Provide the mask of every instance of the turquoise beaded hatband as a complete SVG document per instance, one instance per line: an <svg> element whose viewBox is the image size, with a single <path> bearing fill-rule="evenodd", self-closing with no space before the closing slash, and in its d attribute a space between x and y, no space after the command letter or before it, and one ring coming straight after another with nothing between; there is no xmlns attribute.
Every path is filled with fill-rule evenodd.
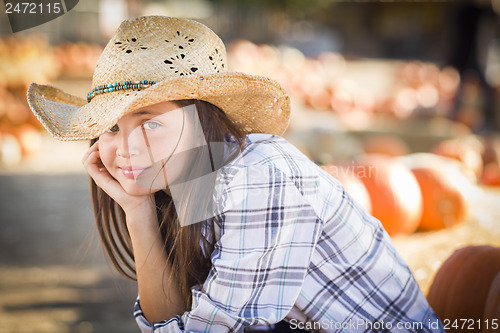
<svg viewBox="0 0 500 333"><path fill-rule="evenodd" d="M124 81L105 85L101 85L94 88L87 94L87 102L89 102L97 95L114 91L122 90L135 89L140 90L149 87L157 83L154 81L143 80L137 81L132 81Z"/></svg>

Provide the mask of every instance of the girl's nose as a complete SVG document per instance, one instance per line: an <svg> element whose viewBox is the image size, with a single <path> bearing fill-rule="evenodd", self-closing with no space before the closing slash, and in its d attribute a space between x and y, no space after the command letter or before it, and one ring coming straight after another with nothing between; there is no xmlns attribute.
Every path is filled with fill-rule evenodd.
<svg viewBox="0 0 500 333"><path fill-rule="evenodd" d="M128 158L130 157L128 143L127 135L121 134L118 139L117 149L116 151L116 155L124 158Z"/></svg>
<svg viewBox="0 0 500 333"><path fill-rule="evenodd" d="M135 131L128 132L122 131L119 136L118 140L119 140L117 147L116 154L121 157L125 158L129 158L132 156L138 155L140 150L140 143L134 134Z"/></svg>

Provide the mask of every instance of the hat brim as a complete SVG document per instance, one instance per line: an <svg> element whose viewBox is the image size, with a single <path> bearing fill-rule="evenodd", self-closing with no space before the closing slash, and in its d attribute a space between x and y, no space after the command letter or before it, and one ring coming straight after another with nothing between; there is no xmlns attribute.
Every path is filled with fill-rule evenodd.
<svg viewBox="0 0 500 333"><path fill-rule="evenodd" d="M198 76L194 75L181 77L159 82L148 88L141 90L116 91L95 96L89 104L85 99L66 93L55 87L48 85L31 84L27 93L27 99L30 107L41 123L55 138L65 141L87 140L98 137L114 125L123 116L137 109L167 101L194 99L206 101L215 105L225 112L230 119L247 133L266 133L278 135L282 135L288 126L290 113L290 100L285 90L276 82L266 77L250 75L236 72L225 72Z"/></svg>

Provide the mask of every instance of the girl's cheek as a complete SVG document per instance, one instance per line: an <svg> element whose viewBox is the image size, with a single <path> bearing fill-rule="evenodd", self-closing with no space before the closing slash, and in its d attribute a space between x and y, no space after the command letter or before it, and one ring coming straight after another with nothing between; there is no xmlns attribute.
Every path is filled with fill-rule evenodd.
<svg viewBox="0 0 500 333"><path fill-rule="evenodd" d="M151 154L154 163L155 162L160 161L169 157L173 154L177 142L177 138L171 138L168 132L163 135L156 135L155 137L151 137L149 142Z"/></svg>
<svg viewBox="0 0 500 333"><path fill-rule="evenodd" d="M110 145L105 141L107 140L100 140L99 147L99 152L100 158L104 166L109 170L114 160L114 155L112 145Z"/></svg>

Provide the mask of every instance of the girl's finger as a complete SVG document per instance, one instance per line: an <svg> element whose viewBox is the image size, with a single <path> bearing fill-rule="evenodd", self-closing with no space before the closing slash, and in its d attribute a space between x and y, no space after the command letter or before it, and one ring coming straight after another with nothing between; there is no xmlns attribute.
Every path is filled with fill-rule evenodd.
<svg viewBox="0 0 500 333"><path fill-rule="evenodd" d="M124 190L122 186L109 172L105 167L100 157L98 142L90 147L83 157L82 162L88 174L94 181L96 185L106 193L124 209L128 206L137 204L137 199L141 203L144 198L133 198Z"/></svg>
<svg viewBox="0 0 500 333"><path fill-rule="evenodd" d="M122 187L111 175L101 162L98 150L93 150L95 151L90 151L86 158L83 162L83 164L87 172L93 179L97 185L109 195L117 201L122 197L123 197L125 193Z"/></svg>
<svg viewBox="0 0 500 333"><path fill-rule="evenodd" d="M99 141L96 141L87 151L82 158L82 164L86 161L91 153L95 151L98 151L98 145Z"/></svg>
<svg viewBox="0 0 500 333"><path fill-rule="evenodd" d="M100 154L98 148L98 142L95 143L95 144L91 146L89 150L85 153L82 159L82 163L89 174L91 173L95 176L94 170L96 166L99 171L101 171L106 170L100 158Z"/></svg>

